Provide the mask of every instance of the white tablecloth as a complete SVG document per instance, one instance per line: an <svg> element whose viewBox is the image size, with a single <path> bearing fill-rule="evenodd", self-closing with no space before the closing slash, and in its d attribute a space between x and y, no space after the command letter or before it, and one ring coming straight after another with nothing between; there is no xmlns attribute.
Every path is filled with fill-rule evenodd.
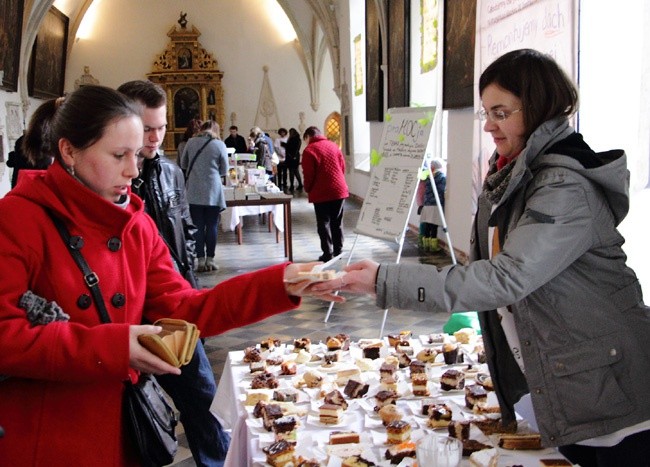
<svg viewBox="0 0 650 467"><path fill-rule="evenodd" d="M241 206L229 207L221 213L221 223L222 231L234 231L241 220L241 217L251 215L257 215L270 212L273 213L273 219L275 227L282 233L284 230L284 207L280 204L275 205L251 206Z"/></svg>
<svg viewBox="0 0 650 467"><path fill-rule="evenodd" d="M243 404L246 391L250 384L251 378L248 364L242 363L243 351L235 351L229 353L211 410L219 419L226 428L232 429L232 441L225 464L228 467L240 467L263 466L265 457L260 446L271 444L273 434L265 432L260 426L260 420L253 418ZM302 417L298 433L297 453L318 458L323 462L326 457L325 448L330 432L338 430L354 430L381 447L385 430L381 425L381 421L370 415L373 410L368 408L374 404L373 394L378 391L372 383L367 398L348 401L351 405L345 413L342 425L324 426L319 423L316 411L319 403L309 402L309 396L302 395L297 406L305 408L308 412L306 417ZM500 465L510 465L517 464L526 467L538 467L540 458L558 458L562 457L554 448L537 451L511 451L500 449ZM414 437L423 435L427 419L414 415L421 403L419 399L406 397L398 402L398 406L404 413L413 426ZM463 419L465 415L459 412L464 404L464 396L462 391L455 391L448 393L440 392L438 384L430 383L431 396L443 400L457 408L455 418ZM295 377L286 377L280 376L281 387L293 384ZM410 386L402 376L401 391L408 394ZM373 451L377 457L382 456L386 448L374 446ZM376 382L370 372L362 372L363 379ZM335 371L324 372L325 376L333 380L337 377ZM433 369L438 376L448 367L441 366ZM468 458L464 458L460 466L469 466ZM305 370L306 365L299 365L299 374ZM487 441L494 445L495 440L485 438L481 441ZM270 371L277 373L278 367L271 366ZM331 461L329 466L338 465L336 461ZM390 465L384 459L380 465ZM481 440L472 431L472 437ZM352 366L346 363L337 365ZM322 372L318 366L313 368ZM468 380L468 384L472 384L473 380ZM525 426L525 421L519 424Z"/></svg>

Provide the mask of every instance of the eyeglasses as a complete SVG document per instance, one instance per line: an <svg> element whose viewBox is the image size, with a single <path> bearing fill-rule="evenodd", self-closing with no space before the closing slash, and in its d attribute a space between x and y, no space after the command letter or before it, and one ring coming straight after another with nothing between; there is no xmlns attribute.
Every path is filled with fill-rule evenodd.
<svg viewBox="0 0 650 467"><path fill-rule="evenodd" d="M511 116L511 115L521 111L523 109L519 108L511 111L506 111L498 109L494 110L486 111L483 109L479 110L477 113L478 118L482 121L484 121L489 118L490 121L495 122L500 122L505 120Z"/></svg>

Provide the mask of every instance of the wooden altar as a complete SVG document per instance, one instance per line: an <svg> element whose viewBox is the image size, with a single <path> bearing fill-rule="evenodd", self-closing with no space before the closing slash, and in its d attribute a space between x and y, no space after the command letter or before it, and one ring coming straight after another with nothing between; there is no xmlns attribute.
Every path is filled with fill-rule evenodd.
<svg viewBox="0 0 650 467"><path fill-rule="evenodd" d="M176 156L176 149L190 120L197 117L203 121L210 119L218 121L223 137L225 117L222 82L223 72L218 69L218 61L202 47L198 39L201 33L193 26L191 30L187 28L187 23L182 15L179 21L180 29L175 26L166 34L171 39L164 52L155 59L152 72L146 75L149 80L162 86L167 93L168 107L168 123L167 132L162 147L167 155Z"/></svg>

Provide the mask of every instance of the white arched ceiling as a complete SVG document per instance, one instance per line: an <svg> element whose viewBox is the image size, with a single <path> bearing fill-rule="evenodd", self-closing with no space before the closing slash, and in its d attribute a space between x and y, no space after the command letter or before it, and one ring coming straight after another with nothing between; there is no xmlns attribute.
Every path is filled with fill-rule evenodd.
<svg viewBox="0 0 650 467"><path fill-rule="evenodd" d="M277 0L289 18L297 34L296 49L304 68L311 95L311 107L316 111L319 106L320 83L324 59L328 50L332 61L333 77L336 95L341 99L340 78L340 46L336 13L338 0ZM41 24L54 0L32 0L31 9L28 1L25 8L29 11L23 33L20 57L20 70L28 70L32 47ZM94 0L69 0L65 3L69 10L70 28L67 54L69 55L73 46L76 33L86 12ZM24 108L29 104L27 81L27 73L22 73L20 78L21 98Z"/></svg>

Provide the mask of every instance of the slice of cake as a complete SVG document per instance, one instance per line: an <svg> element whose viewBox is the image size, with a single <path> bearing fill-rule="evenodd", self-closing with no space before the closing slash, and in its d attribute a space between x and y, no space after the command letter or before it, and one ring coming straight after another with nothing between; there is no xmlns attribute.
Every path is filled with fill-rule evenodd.
<svg viewBox="0 0 650 467"><path fill-rule="evenodd" d="M453 335L458 343L463 344L469 344L474 341L477 337L477 333L475 329L471 328L462 328L457 331L453 333Z"/></svg>
<svg viewBox="0 0 650 467"><path fill-rule="evenodd" d="M324 354L324 359L325 365L330 365L330 366L337 362L341 361L341 351L339 350L335 350L333 351L329 351Z"/></svg>
<svg viewBox="0 0 650 467"><path fill-rule="evenodd" d="M301 350L305 350L305 351L309 352L311 347L311 342L310 338L306 337L302 337L304 338L295 339L293 345L293 352L297 353Z"/></svg>
<svg viewBox="0 0 650 467"><path fill-rule="evenodd" d="M451 424L452 418L452 411L447 404L435 404L430 406L428 410L428 415L427 426L434 428L442 428L447 427Z"/></svg>
<svg viewBox="0 0 650 467"><path fill-rule="evenodd" d="M265 339L260 342L260 349L264 350L268 350L270 351L281 345L281 341L278 339L273 338L269 337L269 338Z"/></svg>
<svg viewBox="0 0 650 467"><path fill-rule="evenodd" d="M344 389L345 395L352 399L356 398L360 398L367 393L369 388L369 384L360 382L360 381L351 378L348 381Z"/></svg>
<svg viewBox="0 0 650 467"><path fill-rule="evenodd" d="M360 455L355 455L346 458L341 462L341 467L375 467L376 464L364 458Z"/></svg>
<svg viewBox="0 0 650 467"><path fill-rule="evenodd" d="M398 352L398 362L399 368L407 368L411 365L412 360L407 353L400 352L399 354Z"/></svg>
<svg viewBox="0 0 650 467"><path fill-rule="evenodd" d="M390 465L398 465L406 458L416 458L416 446L414 442L408 441L395 445L391 446L386 450L385 454L385 458L390 461Z"/></svg>
<svg viewBox="0 0 650 467"><path fill-rule="evenodd" d="M451 369L446 371L442 374L440 379L441 389L445 391L456 390L464 388L465 377L463 372L457 370Z"/></svg>
<svg viewBox="0 0 650 467"><path fill-rule="evenodd" d="M432 363L434 362L437 355L437 351L431 348L424 348L418 352L416 356L417 360L418 360L425 363Z"/></svg>
<svg viewBox="0 0 650 467"><path fill-rule="evenodd" d="M316 388L321 386L323 381L323 375L316 371L312 370L308 370L308 371L304 373L303 378L304 383L307 388Z"/></svg>
<svg viewBox="0 0 650 467"><path fill-rule="evenodd" d="M265 391L255 390L251 390L246 392L246 397L244 405L249 406L254 406L260 401L269 402L270 398L269 394Z"/></svg>
<svg viewBox="0 0 650 467"><path fill-rule="evenodd" d="M496 448L490 448L477 451L471 454L469 458L469 462L471 467L497 467L498 465L499 456L498 452Z"/></svg>
<svg viewBox="0 0 650 467"><path fill-rule="evenodd" d="M476 385L469 385L465 387L465 404L467 408L472 409L476 406L481 406L483 407L487 405L487 391L482 386L474 384Z"/></svg>
<svg viewBox="0 0 650 467"><path fill-rule="evenodd" d="M372 342L374 343L367 344L362 347L363 357L365 358L369 358L373 360L380 358L380 350L382 346L382 342Z"/></svg>
<svg viewBox="0 0 650 467"><path fill-rule="evenodd" d="M243 362L247 363L254 362L258 362L262 360L261 354L259 350L255 347L250 346L252 347L247 347L244 351L244 353Z"/></svg>
<svg viewBox="0 0 650 467"><path fill-rule="evenodd" d="M447 343L442 345L442 351L445 364L449 365L458 363L463 361L461 358L463 354L459 354L459 348L457 344L453 343Z"/></svg>
<svg viewBox="0 0 650 467"><path fill-rule="evenodd" d="M273 389L279 387L279 382L275 376L275 375L267 371L262 373L257 374L253 379L251 383L251 389Z"/></svg>
<svg viewBox="0 0 650 467"><path fill-rule="evenodd" d="M401 420L404 415L397 409L397 405L389 404L382 407L378 412L378 414L381 419L384 426L386 426L390 423Z"/></svg>
<svg viewBox="0 0 650 467"><path fill-rule="evenodd" d="M336 337L332 336L328 336L326 340L326 342L327 350L331 352L332 351L341 350L343 343Z"/></svg>
<svg viewBox="0 0 650 467"><path fill-rule="evenodd" d="M454 421L448 425L448 432L450 437L462 440L460 441L469 439L470 431L470 421Z"/></svg>
<svg viewBox="0 0 650 467"><path fill-rule="evenodd" d="M353 443L357 444L360 443L360 437L359 433L352 431L332 431L329 436L329 445L348 444Z"/></svg>
<svg viewBox="0 0 650 467"><path fill-rule="evenodd" d="M390 404L395 404L398 398L396 391L385 390L380 391L374 396L376 403L374 410L378 411L384 406Z"/></svg>
<svg viewBox="0 0 650 467"><path fill-rule="evenodd" d="M281 402L297 402L298 396L298 391L293 388L283 388L274 390L273 395L273 400Z"/></svg>
<svg viewBox="0 0 650 467"><path fill-rule="evenodd" d="M341 406L333 404L329 404L325 403L319 407L319 421L324 424L331 425L335 425L341 422L342 410Z"/></svg>
<svg viewBox="0 0 650 467"><path fill-rule="evenodd" d="M410 423L404 420L398 420L389 423L386 427L387 437L387 444L399 444L410 440L411 434L411 427Z"/></svg>
<svg viewBox="0 0 650 467"><path fill-rule="evenodd" d="M295 375L297 371L297 366L296 362L291 360L288 360L283 362L280 366L280 374L283 375Z"/></svg>
<svg viewBox="0 0 650 467"><path fill-rule="evenodd" d="M263 415L263 407L267 405L269 403L268 402L260 400L254 405L252 413L255 418L261 418Z"/></svg>
<svg viewBox="0 0 650 467"><path fill-rule="evenodd" d="M348 368L350 369L339 370L337 373L336 383L341 387L345 387L345 386L350 378L354 378L358 380L360 379L360 368Z"/></svg>
<svg viewBox="0 0 650 467"><path fill-rule="evenodd" d="M249 363L249 367L250 373L255 373L262 372L266 371L267 365L266 361L262 360L260 361L254 361Z"/></svg>
<svg viewBox="0 0 650 467"><path fill-rule="evenodd" d="M268 431L271 431L273 426L273 421L284 416L280 405L276 404L265 404L261 409L263 424L264 428Z"/></svg>
<svg viewBox="0 0 650 467"><path fill-rule="evenodd" d="M542 449L541 440L541 436L535 432L530 434L502 434L499 439L498 446L504 449L515 450L535 450Z"/></svg>
<svg viewBox="0 0 650 467"><path fill-rule="evenodd" d="M412 388L413 394L416 396L426 396L430 395L428 388L428 376L424 373L416 373L411 376Z"/></svg>
<svg viewBox="0 0 650 467"><path fill-rule="evenodd" d="M423 362L419 360L414 360L410 363L409 367L411 376L414 374L419 373L426 373L426 364Z"/></svg>
<svg viewBox="0 0 650 467"><path fill-rule="evenodd" d="M324 398L324 403L328 404L332 404L340 406L343 410L347 410L348 404L344 397L339 390L333 390L326 394Z"/></svg>
<svg viewBox="0 0 650 467"><path fill-rule="evenodd" d="M296 442L296 431L298 424L297 418L292 415L288 416L284 416L273 420L272 428L275 435L275 440L278 441L283 439L292 442Z"/></svg>
<svg viewBox="0 0 650 467"><path fill-rule="evenodd" d="M461 454L465 457L469 457L474 453L483 450L491 448L492 446L482 443L477 440L473 439L462 440L463 449Z"/></svg>
<svg viewBox="0 0 650 467"><path fill-rule="evenodd" d="M266 462L273 467L283 467L293 461L293 456L295 449L295 445L285 440L279 440L268 446L263 448L263 451L266 455Z"/></svg>

